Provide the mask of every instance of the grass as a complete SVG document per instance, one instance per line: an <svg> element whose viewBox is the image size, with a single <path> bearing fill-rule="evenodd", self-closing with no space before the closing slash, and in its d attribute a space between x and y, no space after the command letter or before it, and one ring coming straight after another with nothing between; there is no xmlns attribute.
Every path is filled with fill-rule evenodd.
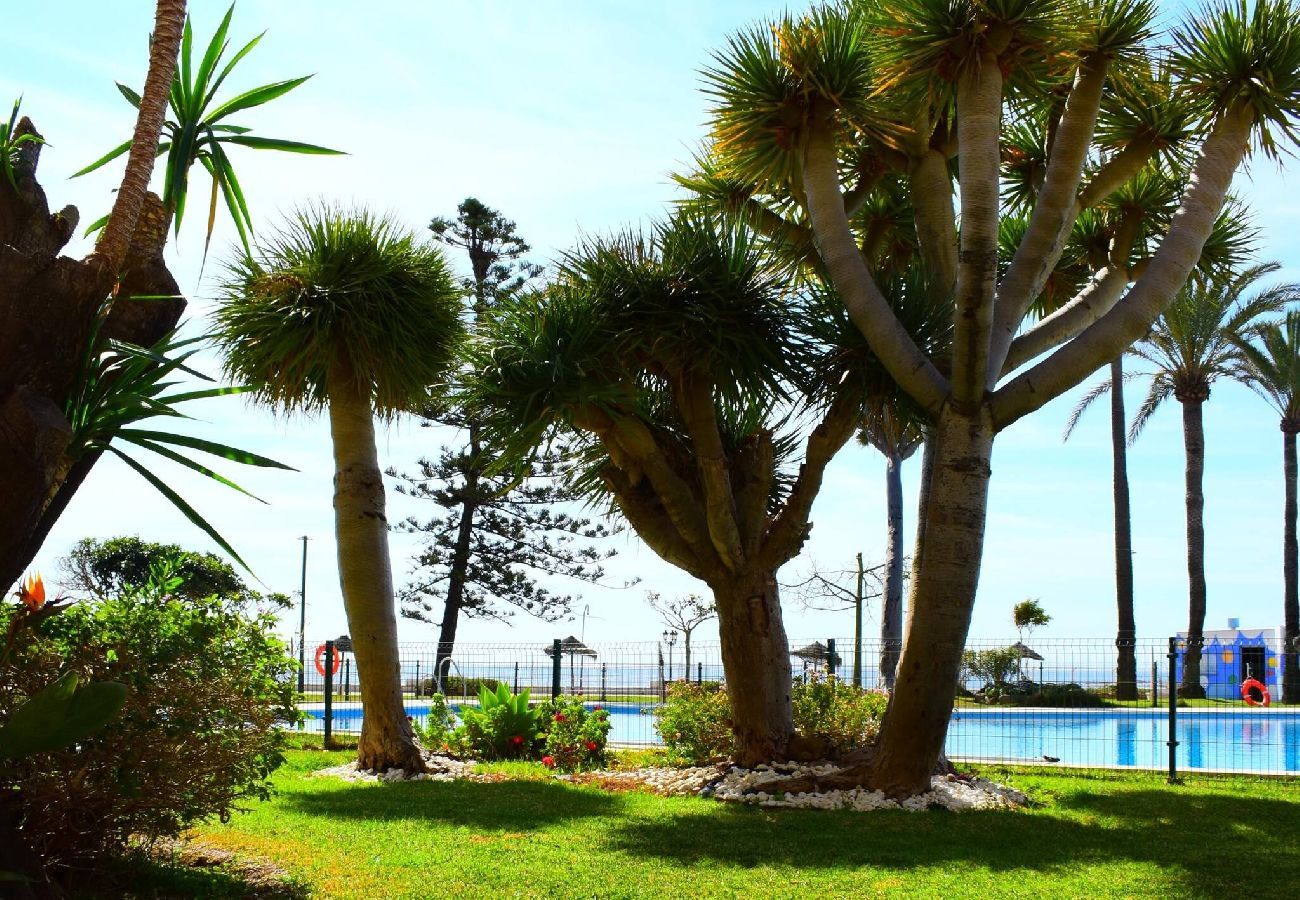
<svg viewBox="0 0 1300 900"><path fill-rule="evenodd" d="M224 825L213 822L191 834L205 845L263 858L286 870L291 880L321 897L667 897L895 895L924 897L1271 896L1300 879L1300 794L1294 781L1199 779L1174 787L1151 775L987 769L984 774L1015 784L1043 805L1029 811L964 813L834 812L753 809L692 798L665 798L639 793L609 793L538 778L491 783L409 783L370 785L309 777L313 770L348 759L347 752L296 750L276 777L279 796ZM217 872L206 892L187 882L185 896L237 896ZM157 895L168 895L172 869L139 874Z"/></svg>

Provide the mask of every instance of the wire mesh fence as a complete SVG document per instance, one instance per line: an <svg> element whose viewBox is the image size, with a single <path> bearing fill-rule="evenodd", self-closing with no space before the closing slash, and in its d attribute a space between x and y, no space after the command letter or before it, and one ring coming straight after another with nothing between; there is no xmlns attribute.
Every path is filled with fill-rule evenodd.
<svg viewBox="0 0 1300 900"><path fill-rule="evenodd" d="M1208 643L1199 653L1203 698L1179 698L1178 686L1189 661L1185 640L1137 640L1122 651L1113 640L1036 640L1031 647L1018 640L968 642L945 747L956 761L1163 770L1174 776L1180 772L1300 775L1300 704L1280 704L1285 657L1276 641L1262 641L1263 650ZM581 697L609 712L614 746L651 747L662 745L655 718L675 680L725 684L719 643L673 641L590 644L569 638L544 643L460 644L439 666L436 644L403 644L400 649L401 676L408 714L417 719L428 713L430 694L443 693L453 710L477 704L480 686L527 690L538 700L560 694ZM360 730L362 712L355 664L347 648L307 643L302 706L308 731L353 732ZM818 673L833 673L840 682L872 689L888 689L887 673L896 658L877 641L825 638L791 642L792 679L796 682ZM1241 689L1253 677L1262 690L1249 689L1246 701Z"/></svg>

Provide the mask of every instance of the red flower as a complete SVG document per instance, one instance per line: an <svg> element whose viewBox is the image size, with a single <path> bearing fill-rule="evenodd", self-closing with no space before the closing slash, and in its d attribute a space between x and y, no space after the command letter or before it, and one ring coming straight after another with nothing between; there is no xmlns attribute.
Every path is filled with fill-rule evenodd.
<svg viewBox="0 0 1300 900"><path fill-rule="evenodd" d="M554 720L557 722L563 722L567 721L567 717L562 713L556 713L554 716Z"/></svg>
<svg viewBox="0 0 1300 900"><path fill-rule="evenodd" d="M514 745L518 746L524 744L524 739L521 735L516 735L511 737L511 741Z"/></svg>
<svg viewBox="0 0 1300 900"><path fill-rule="evenodd" d="M595 753L598 749L598 745L596 742L588 740L585 745L588 750Z"/></svg>
<svg viewBox="0 0 1300 900"><path fill-rule="evenodd" d="M551 755L543 756L541 762L548 767L555 767L556 763L555 759Z"/></svg>

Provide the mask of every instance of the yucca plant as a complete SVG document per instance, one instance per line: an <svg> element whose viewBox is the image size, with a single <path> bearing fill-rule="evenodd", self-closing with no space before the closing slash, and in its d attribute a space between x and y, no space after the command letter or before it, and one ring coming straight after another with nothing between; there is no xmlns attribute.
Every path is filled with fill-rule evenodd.
<svg viewBox="0 0 1300 900"><path fill-rule="evenodd" d="M105 451L115 455L150 484L197 527L247 569L247 565L230 543L170 485L125 450L124 443L149 451L262 502L233 481L185 454L189 451L197 451L240 464L293 471L291 467L257 454L194 436L138 426L152 419L190 419L178 407L190 402L246 392L249 386L217 386L177 391L181 372L212 384L214 380L188 365L205 341L203 337L180 339L175 331L150 348L104 337L101 330L112 304L108 300L102 306L65 411L73 432L63 460L69 469L84 456Z"/></svg>
<svg viewBox="0 0 1300 900"><path fill-rule="evenodd" d="M232 3L195 66L194 62L192 22L186 17L179 61L169 96L170 117L164 124L157 155L166 157L162 199L177 234L186 210L190 170L197 161L211 177L205 241L205 257L212 234L220 195L236 227L245 252L251 251L252 221L248 205L227 151L232 145L301 154L334 155L342 152L317 145L254 135L252 129L229 122L228 117L266 104L305 83L312 76L303 76L265 84L219 102L216 95L238 63L254 49L266 32L253 38L227 60L229 26L235 9ZM74 174L73 178L92 172L129 151L129 139ZM139 108L140 95L130 87L117 82L118 90L133 107ZM88 226L88 234L106 225L106 216Z"/></svg>
<svg viewBox="0 0 1300 900"><path fill-rule="evenodd" d="M22 99L20 96L14 103L8 122L0 122L0 169L11 186L16 190L17 184L15 168L23 147L30 144L45 144L44 140L36 133L20 131L18 127L18 118Z"/></svg>
<svg viewBox="0 0 1300 900"><path fill-rule="evenodd" d="M334 501L340 580L360 680L364 717L357 755L362 768L423 771L423 763L403 706L399 676L394 601L383 484L373 419L423 409L453 363L462 334L461 290L437 246L422 242L391 218L319 204L299 211L274 235L258 243L253 254L230 260L216 313L216 340L233 381L257 385L253 396L270 407L286 411L328 411L336 469Z"/></svg>

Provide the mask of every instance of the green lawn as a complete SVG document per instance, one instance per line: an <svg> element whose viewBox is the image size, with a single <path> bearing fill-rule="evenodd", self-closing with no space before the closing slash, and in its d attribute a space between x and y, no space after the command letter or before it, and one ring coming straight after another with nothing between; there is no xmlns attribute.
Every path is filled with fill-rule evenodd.
<svg viewBox="0 0 1300 900"><path fill-rule="evenodd" d="M890 895L928 897L1283 896L1300 881L1300 787L1295 781L1199 779L1172 788L1153 775L986 771L1011 782L1044 805L1020 812L858 813L751 809L691 798L663 798L637 793L614 794L542 780L497 782L360 785L306 777L312 770L347 759L347 752L294 751L277 778L279 796L224 825L213 824L194 831L197 841L273 860L321 897L614 897L737 896L760 897ZM230 895L231 881L214 872L208 896ZM192 875L186 893L196 895Z"/></svg>

